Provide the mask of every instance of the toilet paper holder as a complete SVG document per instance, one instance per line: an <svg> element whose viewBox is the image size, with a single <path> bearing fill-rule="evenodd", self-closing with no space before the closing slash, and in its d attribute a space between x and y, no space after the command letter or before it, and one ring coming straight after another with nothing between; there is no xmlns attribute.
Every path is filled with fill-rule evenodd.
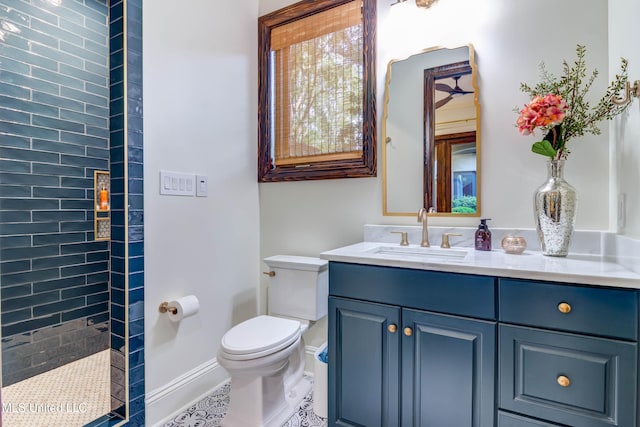
<svg viewBox="0 0 640 427"><path fill-rule="evenodd" d="M159 308L159 312L163 314L168 312L173 315L176 315L178 311L177 307L169 306L169 302L165 301L160 304Z"/></svg>

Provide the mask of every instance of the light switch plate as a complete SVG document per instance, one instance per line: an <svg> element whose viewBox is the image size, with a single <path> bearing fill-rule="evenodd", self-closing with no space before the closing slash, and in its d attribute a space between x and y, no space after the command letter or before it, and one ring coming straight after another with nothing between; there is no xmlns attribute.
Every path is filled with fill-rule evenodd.
<svg viewBox="0 0 640 427"><path fill-rule="evenodd" d="M190 196L195 196L195 175L191 174L160 170L160 195L167 195Z"/></svg>

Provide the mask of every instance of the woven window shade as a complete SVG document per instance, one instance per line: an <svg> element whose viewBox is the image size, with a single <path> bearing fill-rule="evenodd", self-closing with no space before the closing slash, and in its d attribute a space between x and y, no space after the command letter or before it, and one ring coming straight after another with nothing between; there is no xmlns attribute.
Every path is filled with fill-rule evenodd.
<svg viewBox="0 0 640 427"><path fill-rule="evenodd" d="M361 9L361 0L356 0L310 16L278 26L271 31L271 42L274 97L273 124L275 165L304 165L312 162L361 158L363 138L363 21Z"/></svg>

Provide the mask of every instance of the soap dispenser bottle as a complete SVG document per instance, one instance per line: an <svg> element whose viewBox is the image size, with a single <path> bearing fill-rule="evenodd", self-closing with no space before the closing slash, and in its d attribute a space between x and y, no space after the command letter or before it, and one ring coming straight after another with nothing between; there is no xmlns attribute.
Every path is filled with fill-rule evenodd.
<svg viewBox="0 0 640 427"><path fill-rule="evenodd" d="M475 249L482 251L491 251L491 232L488 228L486 221L491 219L484 218L480 220L478 228L475 233Z"/></svg>

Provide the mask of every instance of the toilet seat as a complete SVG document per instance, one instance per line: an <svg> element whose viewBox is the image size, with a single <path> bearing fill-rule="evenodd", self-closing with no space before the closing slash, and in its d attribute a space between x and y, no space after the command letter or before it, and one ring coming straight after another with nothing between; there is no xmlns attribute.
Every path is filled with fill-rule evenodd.
<svg viewBox="0 0 640 427"><path fill-rule="evenodd" d="M230 329L222 338L220 351L224 353L224 357L230 360L248 360L263 357L277 352L289 346L297 341L301 334L300 322L290 319L279 318L271 316L262 315L247 320Z"/></svg>

